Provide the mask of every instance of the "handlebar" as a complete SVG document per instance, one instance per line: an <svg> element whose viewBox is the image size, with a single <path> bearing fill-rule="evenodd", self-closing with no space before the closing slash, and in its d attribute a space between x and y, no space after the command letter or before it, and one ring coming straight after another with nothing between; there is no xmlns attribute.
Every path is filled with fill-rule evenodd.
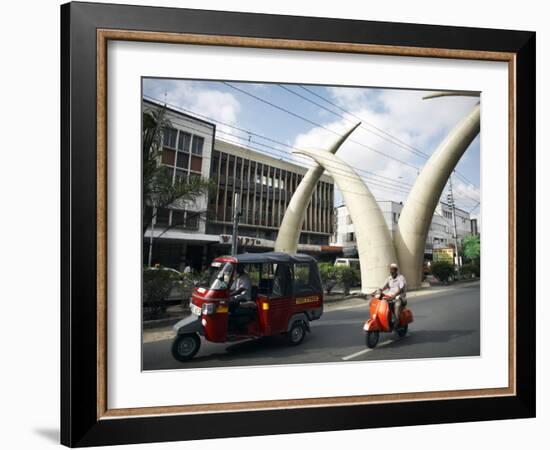
<svg viewBox="0 0 550 450"><path fill-rule="evenodd" d="M383 293L379 290L377 290L370 293L371 296L379 299L384 300L390 301L395 300L395 298Z"/></svg>

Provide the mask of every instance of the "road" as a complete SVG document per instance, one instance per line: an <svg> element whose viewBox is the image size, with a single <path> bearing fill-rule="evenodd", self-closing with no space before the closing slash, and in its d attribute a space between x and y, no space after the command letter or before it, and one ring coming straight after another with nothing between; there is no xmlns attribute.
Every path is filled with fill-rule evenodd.
<svg viewBox="0 0 550 450"><path fill-rule="evenodd" d="M410 293L408 303L413 312L414 321L409 327L409 333L403 338L398 338L395 333L383 333L377 347L373 350L366 348L362 325L368 317L367 301L358 300L339 305L327 305L326 311L320 320L311 323L311 331L300 346L288 347L281 337L273 337L226 344L213 344L202 339L200 351L192 361L181 363L173 359L170 352L171 339L145 343L143 347L143 370L150 370L263 365L281 364L403 359L469 356L480 355L480 299L479 282L466 282L443 288L434 288L428 292Z"/></svg>

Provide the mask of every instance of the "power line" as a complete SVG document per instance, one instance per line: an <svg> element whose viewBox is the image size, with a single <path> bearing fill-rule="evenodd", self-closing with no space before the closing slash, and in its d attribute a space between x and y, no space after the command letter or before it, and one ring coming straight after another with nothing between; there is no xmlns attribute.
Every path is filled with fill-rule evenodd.
<svg viewBox="0 0 550 450"><path fill-rule="evenodd" d="M383 176L366 170L351 166L356 171L368 174L363 178L377 188L391 191L396 193L405 194L409 193L409 189L412 185L403 181L399 181L392 178ZM179 110L234 129L240 132L255 136L278 144L287 147L292 150L301 150L287 144L259 134L252 131L237 127L180 106L165 102L163 102L153 97L144 94L144 98L148 99L159 104L163 103L177 110ZM254 141L255 144L272 149L287 156L286 157L275 154L266 150L250 147L259 152L264 152L283 160L295 163L294 159L289 156L288 152L266 144ZM223 131L218 129L216 132L237 138L248 142L247 138ZM311 168L312 162L309 157L301 155L296 155L297 158L305 159ZM225 139L228 142L244 147L242 143ZM186 124L186 127L195 131L202 131L197 128L192 127ZM341 174L346 174L340 169L335 169ZM372 177L380 178L384 180L373 180ZM348 166L344 162L339 165ZM408 187L401 187L400 184Z"/></svg>
<svg viewBox="0 0 550 450"><path fill-rule="evenodd" d="M386 182L375 180L365 177L361 177L370 183L368 184L373 184L378 187L384 188L393 192L397 192L405 194L408 194L408 191L403 188L391 185ZM271 154L273 154L265 150L262 150L250 145L247 145L242 148ZM332 168L332 170L339 174L344 175L348 173L340 169L336 168ZM224 139L224 141L235 144L242 145L242 144L232 140ZM292 162L292 158L280 158ZM344 191L347 192L354 192L352 191ZM296 156L301 156L300 154Z"/></svg>
<svg viewBox="0 0 550 450"><path fill-rule="evenodd" d="M272 107L304 121L314 126L325 130L340 137L343 135L325 126L278 105L235 86L227 82L220 82L223 84ZM349 142L352 142L365 148L368 150L376 153L419 171L420 168L383 152L356 140L352 139L348 139Z"/></svg>
<svg viewBox="0 0 550 450"><path fill-rule="evenodd" d="M300 150L300 149L289 145L285 143L255 132L241 128L235 126L221 121L205 115L180 106L165 102L165 104L177 110L180 110L189 114L194 115L212 122L218 123L229 128L231 128L243 133L254 136L285 147L291 150ZM399 181L393 178L380 175L368 171L364 169L354 168L356 170L362 172L371 174L375 176L389 180L392 182L406 185L412 188L411 184L403 181ZM162 104L163 102L150 96L144 95L144 98ZM276 149L282 153L288 153L283 150ZM223 132L217 129L217 133ZM267 144L259 144L263 146ZM240 137L239 138L244 140L244 138Z"/></svg>
<svg viewBox="0 0 550 450"><path fill-rule="evenodd" d="M385 182L383 183L396 185L401 188L400 184L408 188L413 187L409 183L398 181L388 177L385 177L369 171L355 167L350 166L345 163L338 162L338 165L345 167L352 167L356 172L365 173L366 176L380 178ZM288 152L266 144L255 141L251 141L258 145L271 149L283 154L284 155L289 155ZM217 131L219 133L233 137L244 141L250 144L250 141L243 137L219 130ZM293 158L290 158L269 152L265 150L255 148L257 151L269 153L278 158L294 162ZM312 167L315 167L311 162L311 158L300 154L296 154L295 157L303 160ZM239 145L243 145L241 142L233 142ZM296 148L293 150L301 150Z"/></svg>
<svg viewBox="0 0 550 450"><path fill-rule="evenodd" d="M382 133L388 136L398 142L407 147L418 154L422 155L426 159L430 157L429 155L396 137L382 129L377 127L355 114L350 112L333 102L327 99L319 94L308 88L302 85L295 85L300 88L338 109L360 121L367 124ZM458 171L456 171L457 176L465 182L469 184L476 189L479 190L477 186L462 174Z"/></svg>
<svg viewBox="0 0 550 450"><path fill-rule="evenodd" d="M251 148L258 152L270 154L280 160L284 160L292 163L296 163L289 153L275 147L260 142L252 141L257 145L271 149L283 154L284 156L274 153L264 149L260 149L250 146L250 140L244 137L240 136L220 130L218 130L216 134L221 134L245 141L246 145L237 141L233 141L223 137L223 140L245 148ZM388 186L399 188L402 192L407 193L411 185L405 182L395 181L391 178L382 176L375 173L354 167L352 167L355 171L366 173L366 176L361 178L368 179L369 182L375 182L382 183ZM315 167L311 158L297 153L294 157L304 160L304 164L310 167ZM203 131L186 124L186 129L194 131L200 132ZM344 163L339 162L338 165L345 167L351 167ZM344 174L345 172L338 168L332 170L335 170L339 173ZM371 180L374 177L383 179L381 180Z"/></svg>
<svg viewBox="0 0 550 450"><path fill-rule="evenodd" d="M269 145L253 141L255 144L263 146L284 154L285 156L280 155L264 149L260 149L251 145L250 141L248 141L244 144L240 142L225 138L222 141L236 145L237 145L246 150L252 150L264 154L269 154L281 160L296 164L296 162L288 153ZM408 194L408 189L397 184L400 184L392 180L391 182L373 179L373 177L383 177L373 173L367 172L371 175L361 177L371 185L377 188L403 194ZM310 167L314 167L314 162L310 157L297 154L296 157L304 160L304 164ZM234 135L234 134L219 130L216 132L239 139L246 140L246 138ZM348 173L337 167L333 167L332 172L344 175ZM185 126L187 130L201 132L201 130L186 124ZM343 167L348 165L340 163ZM346 190L345 192L355 192Z"/></svg>
<svg viewBox="0 0 550 450"><path fill-rule="evenodd" d="M370 129L364 126L363 122L371 127L376 128L375 126L363 120L356 117L362 123L360 127L362 129L401 148L401 149L410 153L411 151L416 156L426 159L430 157L424 153L413 148L409 148L409 146L399 141L389 133L383 132L391 137L385 136ZM347 117L328 108L296 92L281 84L278 84L279 87L302 99L319 107L349 122L356 123ZM304 88L308 92L320 98L320 96ZM351 113L345 113L351 116ZM298 85L298 87L304 87L299 85Z"/></svg>
<svg viewBox="0 0 550 450"><path fill-rule="evenodd" d="M431 156L414 147L389 133L384 130L361 118L357 115L348 111L337 104L327 99L319 94L308 88L302 85L296 85L311 94L345 113L366 124L383 134L387 136L393 140L406 147L417 154L422 155L426 160Z"/></svg>

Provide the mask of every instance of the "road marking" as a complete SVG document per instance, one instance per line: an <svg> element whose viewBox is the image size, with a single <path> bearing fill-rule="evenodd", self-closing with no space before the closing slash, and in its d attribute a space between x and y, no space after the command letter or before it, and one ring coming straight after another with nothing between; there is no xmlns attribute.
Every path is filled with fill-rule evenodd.
<svg viewBox="0 0 550 450"><path fill-rule="evenodd" d="M350 355L343 357L342 360L346 361L357 357L367 353L375 349L367 348L365 349ZM388 340L378 344L376 348L378 348L389 344L395 341L393 340Z"/></svg>

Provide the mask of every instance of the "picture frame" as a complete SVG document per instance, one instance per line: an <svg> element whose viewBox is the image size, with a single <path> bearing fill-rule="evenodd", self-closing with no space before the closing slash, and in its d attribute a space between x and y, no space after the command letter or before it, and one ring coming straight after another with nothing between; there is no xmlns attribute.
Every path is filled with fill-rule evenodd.
<svg viewBox="0 0 550 450"><path fill-rule="evenodd" d="M61 299L61 443L72 447L356 429L366 428L535 417L535 286L521 261L529 261L536 251L535 232L535 33L531 32L382 22L87 3L75 2L61 7ZM107 43L112 40L287 50L374 54L396 56L504 61L509 67L509 213L508 236L509 266L509 387L494 389L371 396L310 398L193 406L180 405L122 410L110 409L107 404L107 302L107 137L108 131L106 109Z"/></svg>

